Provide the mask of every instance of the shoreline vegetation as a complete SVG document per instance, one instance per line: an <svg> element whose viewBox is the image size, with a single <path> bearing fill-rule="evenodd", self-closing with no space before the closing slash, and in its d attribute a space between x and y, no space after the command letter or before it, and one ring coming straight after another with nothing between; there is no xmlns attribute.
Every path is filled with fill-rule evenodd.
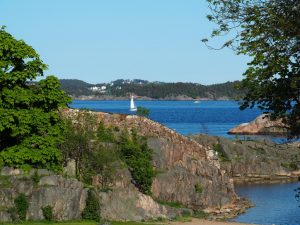
<svg viewBox="0 0 300 225"><path fill-rule="evenodd" d="M63 90L74 99L87 100L127 100L132 93L136 99L145 100L239 100L243 98L245 91L236 88L240 82L238 81L209 85L202 85L197 83L179 82L175 83L159 82L151 82L144 80L136 79L132 80L126 79L127 80L121 79L107 83L91 84L80 80L70 79L61 79L60 81L62 90Z"/></svg>

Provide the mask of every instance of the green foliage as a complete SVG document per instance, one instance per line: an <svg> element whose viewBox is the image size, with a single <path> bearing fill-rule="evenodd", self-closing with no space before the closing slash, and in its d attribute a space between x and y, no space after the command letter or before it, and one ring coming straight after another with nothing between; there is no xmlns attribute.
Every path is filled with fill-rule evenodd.
<svg viewBox="0 0 300 225"><path fill-rule="evenodd" d="M194 187L197 194L198 192L200 195L203 191L203 189L200 183L195 184Z"/></svg>
<svg viewBox="0 0 300 225"><path fill-rule="evenodd" d="M207 219L209 215L209 214L203 211L194 211L193 217L201 219Z"/></svg>
<svg viewBox="0 0 300 225"><path fill-rule="evenodd" d="M76 163L76 173L78 178L88 184L91 184L93 176L97 175L101 190L108 190L114 178L114 174L121 164L120 161L125 162L131 173L134 183L143 193L150 194L153 177L155 176L154 170L152 164L152 150L148 148L146 139L138 136L136 131L132 129L132 134L129 134L127 130L120 132L110 128L105 127L104 123L100 122L98 126L95 117L90 112L79 112L66 122L67 131L65 137L65 141L60 146L63 156L65 162L71 159L74 159ZM114 131L119 133L115 136Z"/></svg>
<svg viewBox="0 0 300 225"><path fill-rule="evenodd" d="M112 129L105 127L103 122L100 122L97 126L97 119L94 114L92 114L86 111L80 111L77 115L72 115L72 119L66 119L66 126L65 141L60 146L63 155L64 163L71 159L75 159L76 173L77 178L86 183L91 184L93 176L98 175L101 177L101 189L107 189L112 181L114 173L117 168L114 162L119 160L119 156L116 145L109 145L116 141Z"/></svg>
<svg viewBox="0 0 300 225"><path fill-rule="evenodd" d="M12 183L10 178L12 177L5 175L0 175L0 186L3 188L10 188L12 187Z"/></svg>
<svg viewBox="0 0 300 225"><path fill-rule="evenodd" d="M120 149L121 157L125 162L128 166L135 184L139 189L142 192L146 194L151 194L151 189L152 183L155 173L152 164L152 149L148 148L146 140L138 136L134 130L130 139L129 134L125 130L121 137L122 138L121 143Z"/></svg>
<svg viewBox="0 0 300 225"><path fill-rule="evenodd" d="M85 167L83 163L84 157L85 155L90 153L92 150L91 140L95 139L95 135L94 128L96 123L96 119L94 115L86 111L81 111L77 114L71 115L71 118L66 118L64 122L65 124L65 137L63 142L59 146L60 151L62 152L64 164L70 159L75 159L76 175L79 180L82 180L83 175L82 172L83 168Z"/></svg>
<svg viewBox="0 0 300 225"><path fill-rule="evenodd" d="M289 163L281 163L281 166L287 169L292 170L294 171L299 169L298 164L293 162Z"/></svg>
<svg viewBox="0 0 300 225"><path fill-rule="evenodd" d="M36 169L32 177L33 184L34 183L36 185L39 183L40 179L40 177L37 171Z"/></svg>
<svg viewBox="0 0 300 225"><path fill-rule="evenodd" d="M100 121L97 131L97 136L99 141L106 142L111 142L111 143L115 142L115 137L111 128L106 128L104 125L103 121Z"/></svg>
<svg viewBox="0 0 300 225"><path fill-rule="evenodd" d="M20 166L20 169L24 171L25 174L30 174L28 173L32 170L32 166L27 164L24 164Z"/></svg>
<svg viewBox="0 0 300 225"><path fill-rule="evenodd" d="M177 202L170 202L157 200L157 201L159 204L169 206L175 208L184 208L184 207L181 203Z"/></svg>
<svg viewBox="0 0 300 225"><path fill-rule="evenodd" d="M218 156L219 160L224 161L228 161L229 159L226 153L223 148L219 143L215 143L214 145L213 143L213 147L214 151L218 153Z"/></svg>
<svg viewBox="0 0 300 225"><path fill-rule="evenodd" d="M137 109L136 113L139 117L140 116L148 117L150 113L150 110L146 108L138 106Z"/></svg>
<svg viewBox="0 0 300 225"><path fill-rule="evenodd" d="M54 220L53 219L53 207L49 205L48 206L42 207L42 212L45 219L45 220L50 221Z"/></svg>
<svg viewBox="0 0 300 225"><path fill-rule="evenodd" d="M123 83L122 84L123 80L116 81L112 81L113 85L105 83L97 84L97 86L105 86L107 87L105 95L109 95L119 97L124 97L128 95L128 93L134 93L139 96L144 96L155 99L173 99L178 96L184 96L194 98L213 98L215 99L226 96L231 99L235 99L240 100L244 95L245 90L240 90L233 88L239 83L238 81L232 82L228 82L220 84L207 85L207 86L195 83L185 83L181 82L175 83L153 82L144 81L141 85L140 82ZM76 80L60 80L62 85L62 89L72 96L89 95L103 95L100 93L92 92L89 88L96 85L89 84L82 81Z"/></svg>
<svg viewBox="0 0 300 225"><path fill-rule="evenodd" d="M212 32L212 36L220 36L230 33L234 35L222 47L232 47L239 54L249 55L253 60L248 63L248 67L244 74L245 77L239 87L245 89L247 93L242 104L241 109L251 108L257 105L265 112L271 112L273 119L280 117L284 119L291 131L291 137L300 135L300 79L299 75L300 67L299 59L300 51L299 45L300 39L299 31L300 23L300 2L293 0L267 0L263 1L257 0L252 1L244 0L208 0L212 13L208 19L218 24L218 29Z"/></svg>
<svg viewBox="0 0 300 225"><path fill-rule="evenodd" d="M93 176L97 175L99 184L101 191L109 190L115 174L117 169L120 168L118 161L120 160L118 152L115 148L109 148L98 145L94 150L87 154L84 154L84 158L83 163L84 166L82 170L83 177L83 181L88 184L91 184L92 178Z"/></svg>
<svg viewBox="0 0 300 225"><path fill-rule="evenodd" d="M23 41L19 41L14 38L2 28L0 30L0 157L6 166L10 166L19 167L26 164L35 167L41 167L55 170L59 169L61 155L57 148L57 144L62 140L62 133L63 129L60 117L58 111L60 107L65 107L70 100L60 88L59 80L52 75L43 80L36 82L31 81L43 75L43 71L47 68L33 48L29 46Z"/></svg>
<svg viewBox="0 0 300 225"><path fill-rule="evenodd" d="M88 192L88 196L86 200L86 206L82 214L82 218L84 219L91 220L99 221L100 219L100 205L98 200L92 190L89 190Z"/></svg>
<svg viewBox="0 0 300 225"><path fill-rule="evenodd" d="M26 220L26 216L29 205L27 198L25 195L25 194L22 193L20 194L15 198L14 202L17 214L18 214L20 220L22 221Z"/></svg>

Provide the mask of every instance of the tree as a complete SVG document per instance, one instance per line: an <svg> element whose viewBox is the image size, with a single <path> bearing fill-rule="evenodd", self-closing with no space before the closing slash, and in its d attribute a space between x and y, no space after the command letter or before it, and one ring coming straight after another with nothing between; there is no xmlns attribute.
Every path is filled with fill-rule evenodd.
<svg viewBox="0 0 300 225"><path fill-rule="evenodd" d="M75 168L76 176L79 180L83 180L84 175L83 171L86 165L84 165L84 158L85 154L90 155L92 150L91 140L95 139L95 134L94 129L96 121L96 117L92 114L87 111L80 111L82 112L75 113L70 115L70 118L66 117L64 121L65 123L65 127L64 140L59 146L60 151L62 152L63 158L64 163L67 163L72 158L75 162Z"/></svg>
<svg viewBox="0 0 300 225"><path fill-rule="evenodd" d="M300 4L299 0L208 0L212 14L208 16L209 20L215 22L219 27L212 32L212 37L221 36L231 34L230 38L221 48L228 47L234 50L239 54L249 55L252 59L248 64L248 68L243 75L245 76L239 88L245 88L247 92L242 105L241 109L251 108L256 105L265 112L270 112L273 118L283 117L291 132L291 137L300 135L300 28ZM209 39L203 39L203 42L207 43Z"/></svg>
<svg viewBox="0 0 300 225"><path fill-rule="evenodd" d="M57 78L50 76L45 79L38 82L33 82L38 76L43 76L43 71L48 68L42 61L34 49L23 41L17 40L2 27L0 30L0 158L5 165L17 167L27 165L52 169L58 169L61 158L61 154L56 145L62 140L63 125L58 111L60 107L65 107L69 101L69 97L60 89L60 84Z"/></svg>
<svg viewBox="0 0 300 225"><path fill-rule="evenodd" d="M139 117L140 116L148 117L150 113L150 110L146 108L138 106L137 109L136 113Z"/></svg>

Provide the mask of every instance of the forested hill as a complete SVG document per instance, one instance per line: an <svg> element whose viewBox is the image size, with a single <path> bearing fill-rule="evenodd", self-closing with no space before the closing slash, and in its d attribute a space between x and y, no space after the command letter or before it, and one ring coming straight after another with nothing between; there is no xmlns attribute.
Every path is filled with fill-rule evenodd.
<svg viewBox="0 0 300 225"><path fill-rule="evenodd" d="M235 87L240 81L221 83L223 84L203 85L195 83L187 83L179 82L175 83L153 82L138 79L132 80L125 80L121 79L113 81L109 83L90 84L80 80L72 80L64 79L60 80L62 87L66 92L74 98L81 98L110 99L117 99L128 98L132 94L138 97L148 99L146 98L155 99L239 99L243 97L244 91L235 89Z"/></svg>

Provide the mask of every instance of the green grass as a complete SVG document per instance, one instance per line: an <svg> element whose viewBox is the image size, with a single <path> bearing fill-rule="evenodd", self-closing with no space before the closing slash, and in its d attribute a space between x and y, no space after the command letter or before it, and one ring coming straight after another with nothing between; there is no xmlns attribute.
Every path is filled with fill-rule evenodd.
<svg viewBox="0 0 300 225"><path fill-rule="evenodd" d="M71 221L57 222L39 221L24 221L26 222L12 223L0 223L0 225L14 225L18 224L23 225L61 225L94 225L101 224L101 222L87 221ZM121 222L115 221L110 223L112 224L110 225L158 225L154 223L140 222Z"/></svg>
<svg viewBox="0 0 300 225"><path fill-rule="evenodd" d="M184 207L181 203L177 202L168 202L157 200L156 201L156 202L162 205L171 206L169 207L178 208L184 208Z"/></svg>

